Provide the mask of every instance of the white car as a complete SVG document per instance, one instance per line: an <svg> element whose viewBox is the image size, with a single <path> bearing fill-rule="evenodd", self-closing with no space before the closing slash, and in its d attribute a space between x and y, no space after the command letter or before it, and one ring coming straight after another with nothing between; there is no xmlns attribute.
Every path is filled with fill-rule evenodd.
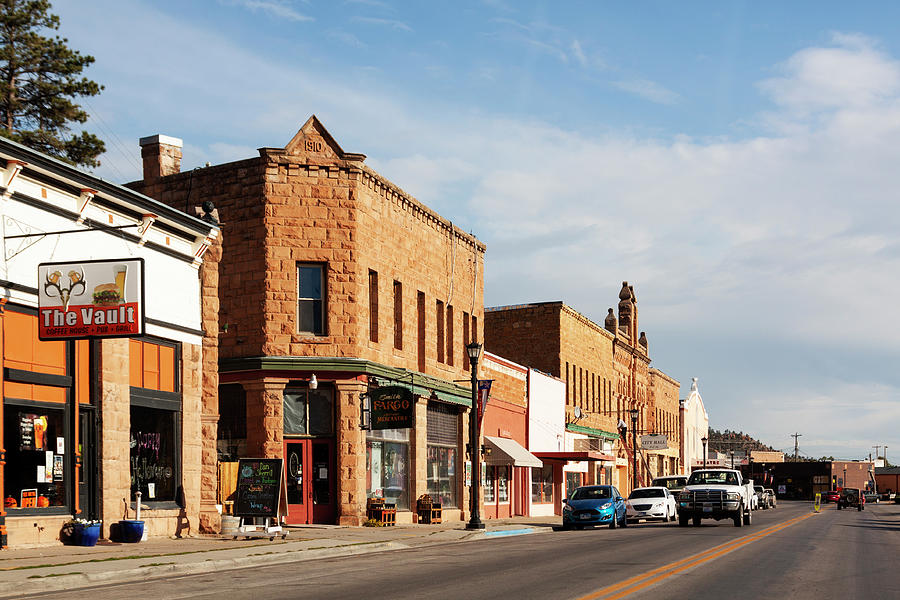
<svg viewBox="0 0 900 600"><path fill-rule="evenodd" d="M633 489L626 502L626 517L629 522L636 522L640 520L649 520L672 521L676 519L677 510L675 497L664 487L646 487Z"/></svg>

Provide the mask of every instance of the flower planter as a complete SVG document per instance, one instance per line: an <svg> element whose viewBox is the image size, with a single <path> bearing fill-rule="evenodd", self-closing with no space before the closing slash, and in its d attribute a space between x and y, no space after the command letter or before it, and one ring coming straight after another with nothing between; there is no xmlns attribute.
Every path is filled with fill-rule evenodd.
<svg viewBox="0 0 900 600"><path fill-rule="evenodd" d="M119 533L120 541L124 543L137 543L141 541L144 529L144 520L119 520Z"/></svg>
<svg viewBox="0 0 900 600"><path fill-rule="evenodd" d="M76 526L73 530L72 540L75 545L86 546L95 546L100 535L100 524L94 525L84 525Z"/></svg>

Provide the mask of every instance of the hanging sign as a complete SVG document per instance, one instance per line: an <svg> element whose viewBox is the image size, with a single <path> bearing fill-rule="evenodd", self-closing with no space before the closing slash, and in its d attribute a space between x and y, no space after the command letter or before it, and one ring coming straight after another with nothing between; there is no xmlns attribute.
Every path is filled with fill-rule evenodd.
<svg viewBox="0 0 900 600"><path fill-rule="evenodd" d="M668 448L667 439L667 435L657 434L651 434L649 435L641 435L641 448L645 450L664 450Z"/></svg>
<svg viewBox="0 0 900 600"><path fill-rule="evenodd" d="M41 340L136 336L144 334L144 261L140 258L44 263L38 265L39 336Z"/></svg>
<svg viewBox="0 0 900 600"><path fill-rule="evenodd" d="M412 392L407 388L400 386L386 386L370 390L369 395L371 399L371 430L403 428L412 428L414 423L414 398Z"/></svg>
<svg viewBox="0 0 900 600"><path fill-rule="evenodd" d="M479 432L481 431L483 420L483 415L490 397L490 391L493 380L478 380L477 385L477 399L478 403L477 412L477 423Z"/></svg>

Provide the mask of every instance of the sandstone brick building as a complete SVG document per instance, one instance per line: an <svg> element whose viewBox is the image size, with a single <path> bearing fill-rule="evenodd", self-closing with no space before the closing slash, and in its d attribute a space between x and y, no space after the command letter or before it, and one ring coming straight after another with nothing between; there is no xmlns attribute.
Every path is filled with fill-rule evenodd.
<svg viewBox="0 0 900 600"><path fill-rule="evenodd" d="M566 427L568 431L585 434L592 439L586 448L612 454L614 459L595 463L588 472L585 483L595 482L614 483L624 492L631 488L632 443L621 437L622 425L632 428L630 410L637 409L637 432L642 433L664 433L669 435L669 450L655 454L641 453L638 460L639 484L647 485L651 476L678 472L678 382L656 369L651 369L646 335L638 329L637 305L633 289L625 281L619 295L618 318L611 308L604 324L600 326L561 301L487 308L485 312L485 344L489 351L546 372L566 382Z"/></svg>
<svg viewBox="0 0 900 600"><path fill-rule="evenodd" d="M219 421L203 431L208 439L216 429L221 459L243 456L284 457L286 466L287 521L358 524L364 519L367 496L382 496L397 504L399 521L412 521L415 498L427 492L442 499L445 518L464 519L468 502L463 479L470 386L453 382L470 378L465 343L482 339L484 245L365 165L365 155L345 152L313 115L284 147L259 149L259 157L180 173L180 146L161 136L143 141L144 179L131 186L183 211L203 202L212 202L217 209L223 232L219 267L218 322L205 325L218 332L220 393L207 404L218 407ZM363 403L383 387L406 388L415 398L413 427L367 431L361 427Z"/></svg>
<svg viewBox="0 0 900 600"><path fill-rule="evenodd" d="M59 538L62 524L74 517L103 521L103 537L128 509L131 519L137 492L142 494L144 528L153 536L197 531L201 501L201 394L204 345L201 324L203 255L219 234L215 225L174 210L134 191L111 184L19 144L0 137L0 212L4 226L6 252L0 254L0 390L0 527L0 547L54 543ZM69 330L49 340L48 324L59 329L84 310L104 315L102 325L115 323L111 317L133 304L138 315L143 308L143 326L112 337ZM101 310L94 294L97 287L113 285L119 296ZM39 298L56 297L62 310L40 309ZM42 281L36 277L40 263L54 263Z"/></svg>

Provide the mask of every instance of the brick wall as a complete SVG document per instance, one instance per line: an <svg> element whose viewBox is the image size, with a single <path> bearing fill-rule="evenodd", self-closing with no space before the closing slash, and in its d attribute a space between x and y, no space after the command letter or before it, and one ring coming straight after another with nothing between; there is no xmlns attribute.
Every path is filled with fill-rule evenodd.
<svg viewBox="0 0 900 600"><path fill-rule="evenodd" d="M490 400L485 411L482 432L484 436L507 437L515 440L523 446L527 446L526 431L527 383L527 369L499 358L485 356L480 378L493 380L490 395Z"/></svg>

